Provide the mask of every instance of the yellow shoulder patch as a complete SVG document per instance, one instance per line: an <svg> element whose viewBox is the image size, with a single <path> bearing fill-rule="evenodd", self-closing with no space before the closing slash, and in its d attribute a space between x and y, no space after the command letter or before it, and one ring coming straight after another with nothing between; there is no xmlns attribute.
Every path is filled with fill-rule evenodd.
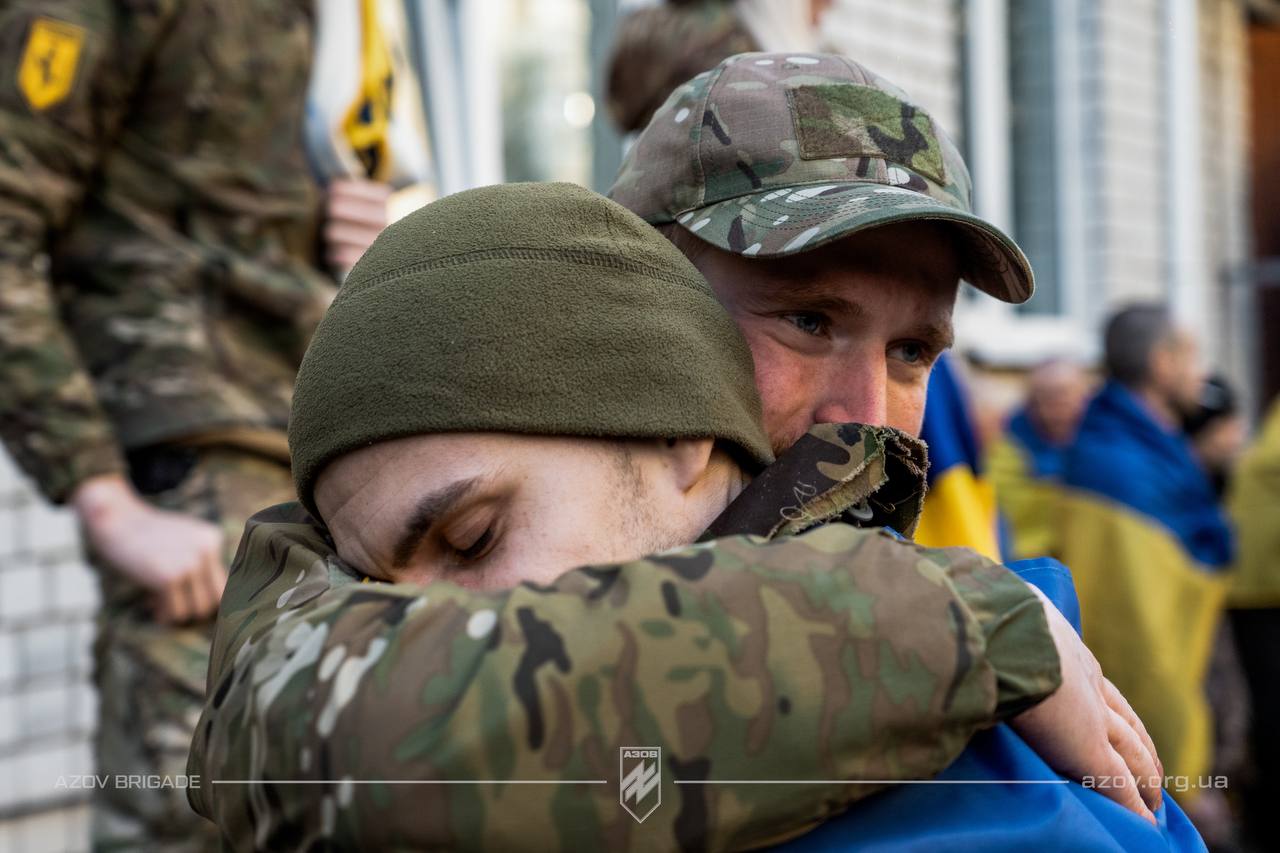
<svg viewBox="0 0 1280 853"><path fill-rule="evenodd" d="M36 110L46 109L64 100L71 91L76 78L85 32L81 27L41 16L33 21L22 56L17 79L18 86L31 107Z"/></svg>

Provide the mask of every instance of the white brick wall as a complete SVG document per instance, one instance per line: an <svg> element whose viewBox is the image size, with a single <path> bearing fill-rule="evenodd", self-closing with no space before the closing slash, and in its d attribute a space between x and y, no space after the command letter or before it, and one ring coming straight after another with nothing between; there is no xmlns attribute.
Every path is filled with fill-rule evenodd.
<svg viewBox="0 0 1280 853"><path fill-rule="evenodd" d="M1080 94L1083 117L1080 130L1086 174L1080 175L1086 219L1082 279L1066 285L1088 293L1086 327L1099 322L1109 310L1126 301L1165 298L1171 282L1168 240L1169 214L1168 168L1170 145L1166 107L1166 0L1078 0ZM1249 341L1239 331L1247 327L1248 306L1229 280L1247 259L1247 82L1246 13L1240 0L1197 0L1199 7L1204 208L1201 213L1207 263L1208 316L1205 345L1208 363L1232 376L1246 390L1251 380ZM851 55L905 88L963 144L963 0L836 0L824 21L824 34L831 47Z"/></svg>
<svg viewBox="0 0 1280 853"><path fill-rule="evenodd" d="M1089 153L1096 165L1092 189L1094 271L1098 274L1098 291L1108 308L1133 299L1166 297L1171 277L1168 240L1169 183L1179 178L1168 173L1169 147L1179 142L1169 137L1166 106L1165 0L1131 0L1122 4L1097 0L1085 4L1085 31L1094 37L1087 48L1091 118L1096 133ZM1237 0L1199 0L1202 210L1200 214L1208 279L1201 284L1209 293L1204 343L1208 363L1231 374L1242 387L1249 385L1247 341L1236 331L1245 328L1242 305L1236 303L1226 279L1247 259L1246 68L1246 12Z"/></svg>
<svg viewBox="0 0 1280 853"><path fill-rule="evenodd" d="M59 775L92 774L91 738L98 704L91 683L92 620L99 600L98 581L83 561L76 520L69 511L50 507L32 491L6 454L0 451L0 852L87 850L87 808L75 792L55 787Z"/></svg>
<svg viewBox="0 0 1280 853"><path fill-rule="evenodd" d="M1247 24L1245 11L1235 0L1200 0L1202 128L1201 142L1206 209L1205 248L1214 294L1207 302L1211 316L1206 326L1212 331L1207 350L1211 361L1225 370L1247 396L1254 384L1249 362L1249 342L1243 330L1252 328L1253 321L1243 288L1232 284L1249 258L1247 157L1248 135L1247 98Z"/></svg>
<svg viewBox="0 0 1280 853"><path fill-rule="evenodd" d="M1098 291L1109 308L1134 299L1161 298L1166 292L1166 229L1168 198L1165 187L1166 173L1162 0L1130 0L1124 3L1098 2L1086 3L1084 29L1091 37L1094 62L1083 64L1089 77L1091 121L1097 125L1086 156L1096 169L1087 179L1094 183L1089 208L1095 223L1093 246Z"/></svg>
<svg viewBox="0 0 1280 853"><path fill-rule="evenodd" d="M12 820L0 822L0 853L62 853L87 849L89 814L87 806L80 805L43 811Z"/></svg>

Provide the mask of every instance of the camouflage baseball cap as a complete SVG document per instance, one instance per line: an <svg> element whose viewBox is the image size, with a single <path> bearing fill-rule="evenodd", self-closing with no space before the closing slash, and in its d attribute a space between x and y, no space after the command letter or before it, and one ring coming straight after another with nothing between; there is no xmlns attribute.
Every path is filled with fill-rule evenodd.
<svg viewBox="0 0 1280 853"><path fill-rule="evenodd" d="M925 111L911 103L900 89L857 63L841 56L811 53L746 53L733 56L675 89L630 149L609 196L654 225L676 222L701 239L721 249L751 257L777 257L806 251L870 227L911 220L952 222L963 239L963 278L1003 302L1025 302L1033 292L1033 275L1026 257L1010 237L972 212L970 176L956 146Z"/></svg>

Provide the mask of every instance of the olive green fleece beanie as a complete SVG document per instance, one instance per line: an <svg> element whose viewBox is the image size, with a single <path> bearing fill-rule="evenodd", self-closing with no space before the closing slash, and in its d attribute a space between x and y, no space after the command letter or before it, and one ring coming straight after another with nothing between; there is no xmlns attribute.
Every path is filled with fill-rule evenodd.
<svg viewBox="0 0 1280 853"><path fill-rule="evenodd" d="M354 449L409 435L464 431L621 438L713 437L731 443L747 465L772 462L748 347L700 274L670 242L634 214L606 198L571 184L532 183L498 185L462 192L430 204L385 229L351 271L313 337L297 377L289 434L294 478L301 501L318 518L313 495L317 476L330 461Z"/></svg>

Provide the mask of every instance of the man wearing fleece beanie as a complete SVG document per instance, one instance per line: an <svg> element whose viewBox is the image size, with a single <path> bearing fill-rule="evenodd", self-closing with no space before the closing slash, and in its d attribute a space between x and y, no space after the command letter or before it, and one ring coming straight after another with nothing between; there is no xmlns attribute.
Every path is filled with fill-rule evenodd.
<svg viewBox="0 0 1280 853"><path fill-rule="evenodd" d="M719 848L752 845L795 835L878 786L827 781L788 790L674 785L709 778L911 779L931 776L946 766L975 731L1022 712L1055 691L1063 626L1015 576L967 551L932 552L836 521L863 519L910 533L922 496L923 455L917 442L893 430L840 425L819 426L747 486L746 480L770 460L745 346L683 255L632 215L600 197L567 185L511 185L466 192L432 205L387 230L356 268L320 329L300 373L291 432L298 494L329 528L318 528L297 504L273 508L251 522L226 597L209 677L210 698L192 751L191 772L244 784L202 786L191 799L235 847L304 847L312 841L428 847L674 847L689 840ZM632 821L613 786L564 781L616 777L619 746L659 743L668 751L643 824ZM1061 660L1065 684L1043 708L1069 708L1088 681L1075 654ZM644 550L689 542L711 518L714 535L757 532L641 559ZM276 782L326 779L384 783L326 787ZM494 784L426 786L396 782L487 780ZM528 785L515 798L501 780L552 783ZM604 560L617 565L565 571L578 563Z"/></svg>
<svg viewBox="0 0 1280 853"><path fill-rule="evenodd" d="M802 537L783 536L854 511L910 531L922 494L923 452L917 443L890 430L830 427L805 446L812 488L798 507L765 477L756 481L778 507L763 531L782 538L767 546L735 538L643 561L646 552L689 543L715 518L730 531L761 525L759 515L726 507L773 458L761 426L749 352L701 277L671 244L612 201L568 185L510 185L461 193L430 206L388 229L352 273L309 350L298 382L291 433L298 493L334 538L311 537L300 507L270 510L251 526L229 587L210 673L211 697L190 764L206 778L555 778L605 772L626 740L670 744L672 759L696 766L710 754L697 722L674 709L735 707L737 758L716 758L716 771L756 774L790 764L854 775L928 776L946 766L974 730L1035 704L1058 686L1059 665L1042 607L1017 578L975 557L922 559L918 549L885 535L836 524ZM421 808L422 789L390 787L390 796L326 804L321 788L254 784L193 791L195 803L237 847L312 832L336 839L469 846L519 838L547 845L567 831L561 810L580 817L573 832L632 835L615 794L599 786L533 786L515 804L495 790L441 785ZM829 812L821 796L806 810L764 792L744 797L752 817L723 823L724 841L797 832ZM292 526L292 545L263 564L253 545L282 525ZM867 672L841 655L882 653L918 666ZM675 839L678 810L668 807L642 824L647 837ZM664 667L679 660L716 675L720 688L673 678ZM815 653L801 637L814 630L831 636L833 658ZM875 787L837 785L831 795L843 803ZM669 774L658 788L672 805L681 799ZM823 709L850 702L860 700L829 718L821 736ZM565 570L584 563L613 561L622 568ZM305 660L292 653L303 632L311 638ZM736 656L744 649L755 663L745 672ZM430 584L361 584L362 578ZM762 596L791 604L761 609ZM501 804L502 821L483 819Z"/></svg>

